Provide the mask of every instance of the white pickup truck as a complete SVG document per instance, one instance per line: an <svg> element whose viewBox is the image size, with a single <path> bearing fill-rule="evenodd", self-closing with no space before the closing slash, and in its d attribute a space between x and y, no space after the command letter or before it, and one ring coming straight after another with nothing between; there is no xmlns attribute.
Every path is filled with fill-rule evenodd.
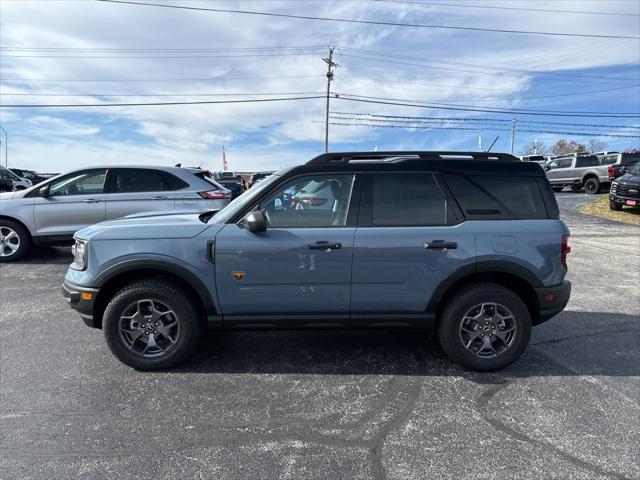
<svg viewBox="0 0 640 480"><path fill-rule="evenodd" d="M560 191L566 186L570 186L573 190L577 191L584 188L585 192L592 194L598 194L603 185L608 185L611 181L608 174L608 165L602 164L599 158L595 155L584 155L575 154L566 156L558 157L549 160L544 167L549 181L555 191Z"/></svg>

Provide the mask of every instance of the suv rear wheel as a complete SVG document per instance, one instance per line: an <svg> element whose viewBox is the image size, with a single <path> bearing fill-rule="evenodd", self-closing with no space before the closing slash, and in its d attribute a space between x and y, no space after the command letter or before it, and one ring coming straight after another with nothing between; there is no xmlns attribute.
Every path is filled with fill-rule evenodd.
<svg viewBox="0 0 640 480"><path fill-rule="evenodd" d="M195 350L202 333L202 325L199 314L187 292L178 286L161 279L145 279L133 282L122 289L111 299L104 312L104 332L108 346L120 361L138 370L154 370L171 368L187 360Z"/></svg>
<svg viewBox="0 0 640 480"><path fill-rule="evenodd" d="M598 179L594 177L588 177L584 182L584 189L586 193L591 194L597 194L600 190L600 183Z"/></svg>
<svg viewBox="0 0 640 480"><path fill-rule="evenodd" d="M531 319L528 309L519 296L512 291L500 285L487 282L478 282L464 287L449 300L442 311L438 332L440 344L450 359L469 369L479 371L490 371L505 367L518 359L528 345L531 333Z"/></svg>
<svg viewBox="0 0 640 480"><path fill-rule="evenodd" d="M23 226L16 222L10 220L0 219L0 263L5 263L19 260L26 253L29 248L31 238L28 232Z"/></svg>

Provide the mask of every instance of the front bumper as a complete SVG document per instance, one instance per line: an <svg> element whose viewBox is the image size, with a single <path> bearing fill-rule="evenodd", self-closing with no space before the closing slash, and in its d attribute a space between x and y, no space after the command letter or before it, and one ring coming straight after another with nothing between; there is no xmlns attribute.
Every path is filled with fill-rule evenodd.
<svg viewBox="0 0 640 480"><path fill-rule="evenodd" d="M62 292L64 297L67 301L72 309L77 311L86 325L95 328L100 328L99 324L95 322L93 314L95 302L99 289L84 287L73 284L65 280L62 287Z"/></svg>
<svg viewBox="0 0 640 480"><path fill-rule="evenodd" d="M559 286L535 288L540 309L538 320L533 323L535 324L540 324L552 318L563 310L566 306L569 300L571 291L571 283L566 280Z"/></svg>
<svg viewBox="0 0 640 480"><path fill-rule="evenodd" d="M628 197L610 193L609 196L609 200L616 203L624 205L640 206L640 198L636 197Z"/></svg>

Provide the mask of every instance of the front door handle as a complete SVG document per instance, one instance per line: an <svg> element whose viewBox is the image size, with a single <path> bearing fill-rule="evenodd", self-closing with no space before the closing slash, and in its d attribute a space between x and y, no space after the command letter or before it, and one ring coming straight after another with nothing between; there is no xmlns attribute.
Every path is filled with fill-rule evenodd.
<svg viewBox="0 0 640 480"><path fill-rule="evenodd" d="M424 248L427 249L441 250L456 249L457 247L457 242L446 241L442 240L433 240L435 241L428 242L424 244Z"/></svg>
<svg viewBox="0 0 640 480"><path fill-rule="evenodd" d="M87 203L98 203L102 200L98 199L85 199L84 202Z"/></svg>
<svg viewBox="0 0 640 480"><path fill-rule="evenodd" d="M308 246L309 249L320 249L324 250L341 249L341 243L339 242L338 242L319 241L314 243L309 243Z"/></svg>
<svg viewBox="0 0 640 480"><path fill-rule="evenodd" d="M151 198L153 199L151 200L166 200L169 198L166 196L156 196Z"/></svg>

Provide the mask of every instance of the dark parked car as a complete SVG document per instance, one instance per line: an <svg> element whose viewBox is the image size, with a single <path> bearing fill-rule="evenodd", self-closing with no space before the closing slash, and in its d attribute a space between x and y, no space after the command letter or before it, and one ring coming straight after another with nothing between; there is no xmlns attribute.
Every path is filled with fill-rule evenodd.
<svg viewBox="0 0 640 480"><path fill-rule="evenodd" d="M619 210L625 205L636 207L640 206L640 163L636 163L629 171L612 182L609 197L610 208L613 210Z"/></svg>
<svg viewBox="0 0 640 480"><path fill-rule="evenodd" d="M249 188L250 188L254 186L258 183L262 181L266 178L273 174L275 172L257 172L253 174L252 174L249 181Z"/></svg>
<svg viewBox="0 0 640 480"><path fill-rule="evenodd" d="M608 167L607 171L610 182L623 175L640 161L640 152L635 153L611 153L604 155L598 155L601 165L607 165Z"/></svg>
<svg viewBox="0 0 640 480"><path fill-rule="evenodd" d="M232 172L217 172L214 177L215 181L231 192L231 198L232 200L236 198L244 192L246 188L246 184L244 179L240 176Z"/></svg>
<svg viewBox="0 0 640 480"><path fill-rule="evenodd" d="M20 169L14 168L10 168L11 171L21 178L26 179L31 181L32 185L36 185L52 177L43 176L33 171L29 170Z"/></svg>
<svg viewBox="0 0 640 480"><path fill-rule="evenodd" d="M9 192L13 191L13 180L7 177L4 177L0 176L0 192Z"/></svg>

